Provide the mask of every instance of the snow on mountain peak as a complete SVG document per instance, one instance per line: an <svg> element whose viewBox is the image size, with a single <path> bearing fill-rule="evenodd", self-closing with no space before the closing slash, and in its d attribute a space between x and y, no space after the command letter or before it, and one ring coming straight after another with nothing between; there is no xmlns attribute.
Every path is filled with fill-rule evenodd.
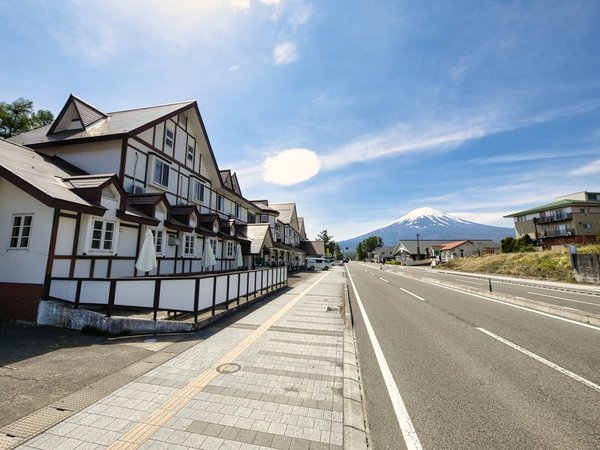
<svg viewBox="0 0 600 450"><path fill-rule="evenodd" d="M395 223L405 223L416 227L420 227L420 222L424 221L434 222L443 225L447 225L451 223L470 223L459 218L430 207L422 207L413 210L398 219Z"/></svg>

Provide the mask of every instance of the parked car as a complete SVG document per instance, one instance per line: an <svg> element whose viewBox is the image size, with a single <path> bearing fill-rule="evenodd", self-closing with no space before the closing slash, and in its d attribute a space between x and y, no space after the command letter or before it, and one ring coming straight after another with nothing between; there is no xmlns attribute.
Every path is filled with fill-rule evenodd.
<svg viewBox="0 0 600 450"><path fill-rule="evenodd" d="M327 259L323 258L307 258L306 267L310 270L320 269L325 270L329 270L331 266L331 264Z"/></svg>

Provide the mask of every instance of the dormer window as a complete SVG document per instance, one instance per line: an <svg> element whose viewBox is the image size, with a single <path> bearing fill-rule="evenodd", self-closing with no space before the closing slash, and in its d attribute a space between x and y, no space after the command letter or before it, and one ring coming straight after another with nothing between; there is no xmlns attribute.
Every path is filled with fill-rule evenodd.
<svg viewBox="0 0 600 450"><path fill-rule="evenodd" d="M165 142L165 146L171 148L173 148L174 140L174 131L168 128L166 130Z"/></svg>

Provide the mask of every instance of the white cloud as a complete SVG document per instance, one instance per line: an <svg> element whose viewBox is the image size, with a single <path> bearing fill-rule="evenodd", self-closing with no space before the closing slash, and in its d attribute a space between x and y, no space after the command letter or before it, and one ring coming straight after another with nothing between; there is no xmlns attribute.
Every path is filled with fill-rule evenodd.
<svg viewBox="0 0 600 450"><path fill-rule="evenodd" d="M307 22L312 15L313 9L311 4L304 4L299 10L294 13L290 19L290 23L296 27L302 25Z"/></svg>
<svg viewBox="0 0 600 450"><path fill-rule="evenodd" d="M240 69L240 65L233 65L229 67L228 70L234 72Z"/></svg>
<svg viewBox="0 0 600 450"><path fill-rule="evenodd" d="M230 0L231 3L235 10L245 10L250 8L250 0Z"/></svg>
<svg viewBox="0 0 600 450"><path fill-rule="evenodd" d="M288 186L303 182L313 177L319 172L321 165L316 153L309 149L296 149L282 150L273 156L267 157L263 163L263 179L268 182L280 185Z"/></svg>
<svg viewBox="0 0 600 450"><path fill-rule="evenodd" d="M600 160L596 160L576 169L569 171L569 175L579 176L580 175L600 174Z"/></svg>
<svg viewBox="0 0 600 450"><path fill-rule="evenodd" d="M280 4L280 0L260 0L261 2L262 3L266 5L278 5Z"/></svg>
<svg viewBox="0 0 600 450"><path fill-rule="evenodd" d="M293 42L285 41L276 46L273 52L273 56L275 64L286 64L291 63L298 59L298 55L296 46Z"/></svg>

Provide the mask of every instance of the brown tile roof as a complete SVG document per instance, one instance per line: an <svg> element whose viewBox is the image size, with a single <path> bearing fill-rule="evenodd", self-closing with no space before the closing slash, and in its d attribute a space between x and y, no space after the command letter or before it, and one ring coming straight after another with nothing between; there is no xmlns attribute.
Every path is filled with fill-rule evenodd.
<svg viewBox="0 0 600 450"><path fill-rule="evenodd" d="M65 208L100 215L104 214L105 209L87 201L71 190L72 186L62 181L63 178L68 178L73 175L49 161L46 157L38 154L27 148L15 144L0 138L0 175L47 206Z"/></svg>
<svg viewBox="0 0 600 450"><path fill-rule="evenodd" d="M458 241L447 243L446 245L442 246L440 250L444 251L445 250L450 250L460 246L461 245L471 241L465 240L461 240L463 241Z"/></svg>

